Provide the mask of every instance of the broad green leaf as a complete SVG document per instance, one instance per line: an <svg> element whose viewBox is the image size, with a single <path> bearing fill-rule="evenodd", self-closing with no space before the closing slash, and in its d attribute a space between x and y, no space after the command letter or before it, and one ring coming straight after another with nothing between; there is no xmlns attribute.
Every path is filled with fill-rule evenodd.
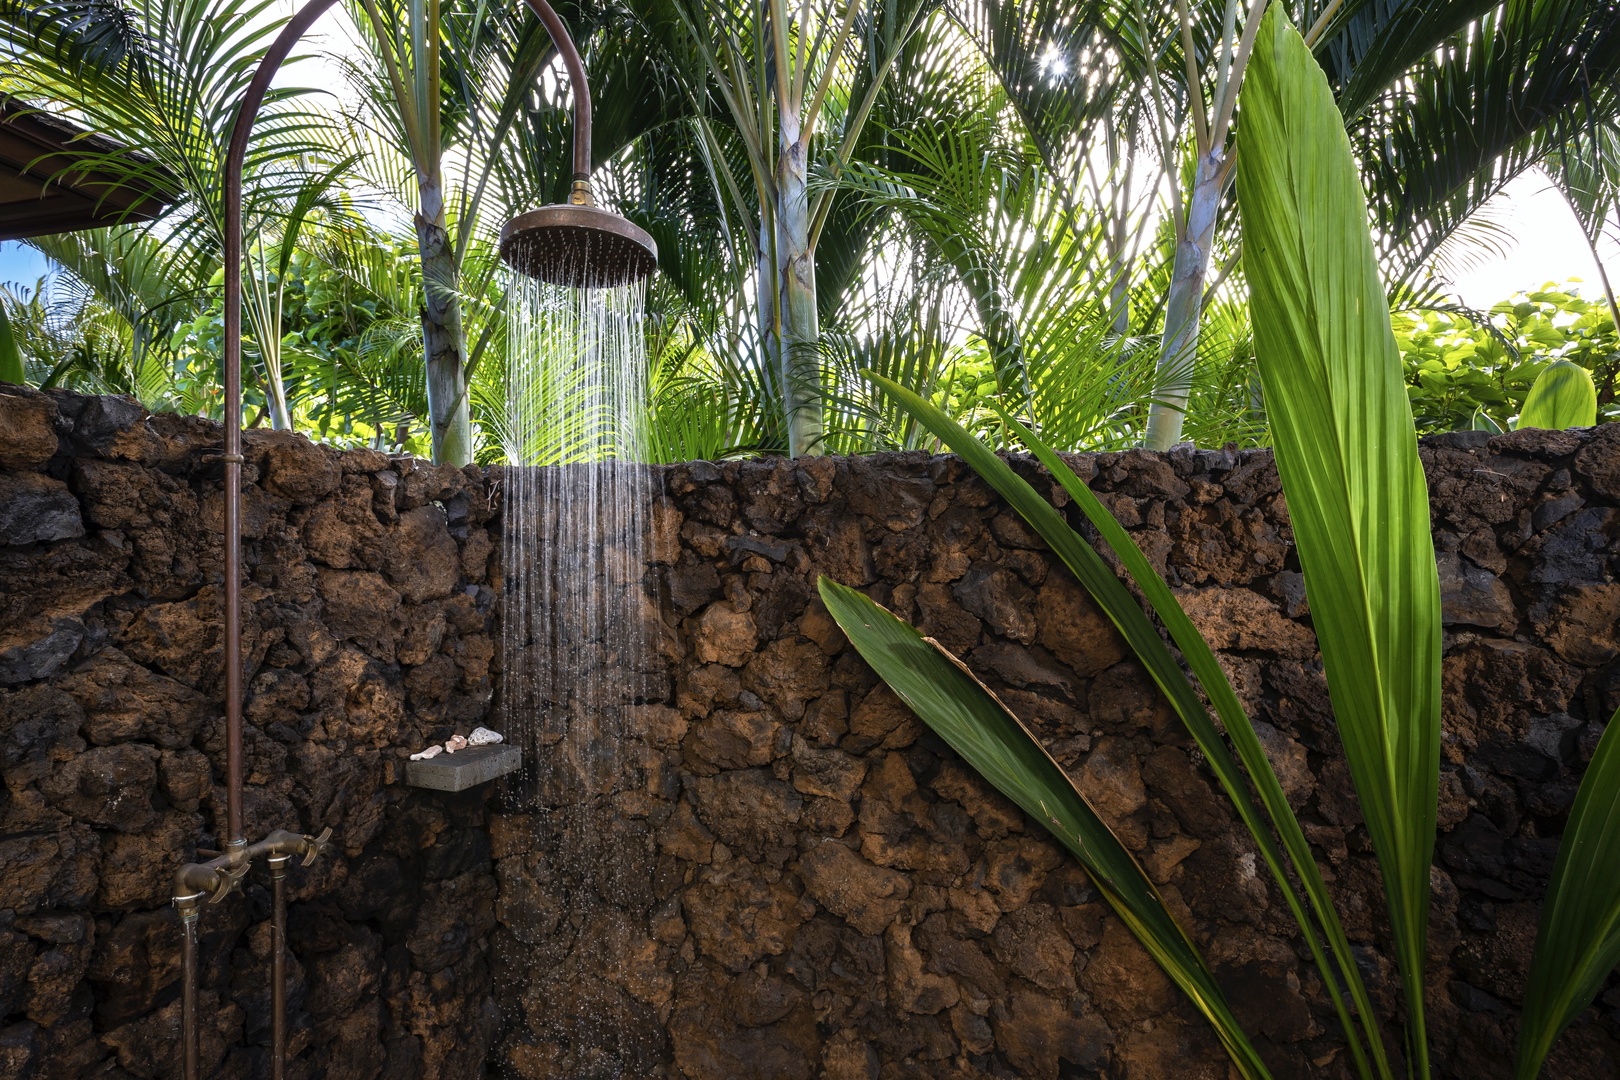
<svg viewBox="0 0 1620 1080"><path fill-rule="evenodd" d="M1206 1018L1244 1077L1269 1077L1268 1071L1241 1029L1199 951L1176 922L1152 882L1066 774L1019 719L955 657L861 593L822 576L818 588L824 604L862 656L907 705L978 772L1056 837L1080 861L1098 892Z"/></svg>
<svg viewBox="0 0 1620 1080"><path fill-rule="evenodd" d="M1573 427L1590 427L1596 425L1597 397L1593 377L1584 367L1569 361L1559 361L1550 365L1536 380L1527 396L1517 424L1518 428L1535 428L1557 430Z"/></svg>
<svg viewBox="0 0 1620 1080"><path fill-rule="evenodd" d="M1533 1080L1560 1033L1586 1008L1620 961L1620 714L1610 719L1580 786L1563 835L1542 913L1521 1022L1515 1080Z"/></svg>
<svg viewBox="0 0 1620 1080"><path fill-rule="evenodd" d="M1440 603L1426 486L1356 164L1327 80L1277 4L1266 14L1241 96L1242 150L1238 163L1238 198L1256 352L1281 476L1341 740L1382 874L1396 954L1406 998L1414 1076L1429 1076L1423 998L1430 869L1435 838L1440 732Z"/></svg>
<svg viewBox="0 0 1620 1080"><path fill-rule="evenodd" d="M1248 718L1212 652L1152 566L1103 505L1054 452L1022 425L1003 417L1068 492L1126 566L1206 690L1247 769L1269 816L1264 820L1250 796L1245 776L1207 714L1196 690L1135 598L1096 552L1046 499L1014 472L1005 461L931 403L894 382L867 372L897 403L958 454L1023 517L1074 574L1122 634L1193 737L1257 845L1292 912L1325 983L1338 988L1346 978L1383 1077L1391 1076L1368 996L1340 922L1301 829ZM1337 971L1328 961L1271 830L1279 833L1338 961ZM1368 1075L1364 1049L1344 1000L1336 992L1332 997L1361 1075Z"/></svg>
<svg viewBox="0 0 1620 1080"><path fill-rule="evenodd" d="M0 301L0 381L21 385L26 383L26 373L4 303Z"/></svg>

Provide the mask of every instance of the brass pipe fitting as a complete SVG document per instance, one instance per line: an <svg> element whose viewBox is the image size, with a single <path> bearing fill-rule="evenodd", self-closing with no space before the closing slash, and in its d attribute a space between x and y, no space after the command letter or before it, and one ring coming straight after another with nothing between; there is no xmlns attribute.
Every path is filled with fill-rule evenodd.
<svg viewBox="0 0 1620 1080"><path fill-rule="evenodd" d="M230 848L221 855L202 863L188 863L178 869L174 877L174 896L177 907L182 897L191 894L208 895L210 903L218 903L231 892L238 889L252 863L261 856L301 856L303 867L312 864L330 843L331 830L328 826L319 836L310 836L279 829L254 844Z"/></svg>
<svg viewBox="0 0 1620 1080"><path fill-rule="evenodd" d="M198 1080L199 1059L198 1042L197 966L198 918L202 892L177 892L172 901L180 914L182 930L182 1080Z"/></svg>
<svg viewBox="0 0 1620 1080"><path fill-rule="evenodd" d="M286 1052L286 933L287 911L285 891L286 868L294 855L277 852L268 856L267 863L272 884L272 911L271 934L272 968L271 1068L272 1080L284 1080Z"/></svg>
<svg viewBox="0 0 1620 1080"><path fill-rule="evenodd" d="M283 1080L286 1042L285 1001L286 902L285 887L286 868L294 857L302 857L301 865L309 866L330 844L331 830L328 826L316 837L278 829L254 844L229 845L225 852L205 862L184 864L175 873L172 901L182 920L182 1080L198 1080L197 931L201 902L217 903L240 887L255 859L266 856L272 883L272 1069L274 1080Z"/></svg>

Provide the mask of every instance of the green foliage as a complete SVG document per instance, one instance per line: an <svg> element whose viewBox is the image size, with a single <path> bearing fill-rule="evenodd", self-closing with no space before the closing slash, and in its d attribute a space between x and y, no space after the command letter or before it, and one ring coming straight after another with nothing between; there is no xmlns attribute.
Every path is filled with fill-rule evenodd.
<svg viewBox="0 0 1620 1080"><path fill-rule="evenodd" d="M1399 311L1392 315L1396 338L1401 350L1412 409L1420 434L1477 428L1476 414L1505 431L1514 424L1536 379L1553 363L1566 360L1590 372L1598 387L1598 419L1603 422L1620 416L1620 404L1615 401L1615 381L1620 372L1620 337L1607 304L1583 299L1574 287L1549 286L1499 303L1488 313L1434 310Z"/></svg>
<svg viewBox="0 0 1620 1080"><path fill-rule="evenodd" d="M21 355L4 304L0 302L0 382L22 384L26 382L26 375Z"/></svg>
<svg viewBox="0 0 1620 1080"><path fill-rule="evenodd" d="M1430 872L1435 839L1440 737L1440 600L1427 491L1357 168L1326 78L1285 16L1274 5L1266 15L1243 96L1245 147L1238 164L1238 191L1257 357L1269 407L1274 447L1342 743L1382 876L1406 1004L1415 1075L1428 1076L1424 983Z"/></svg>
<svg viewBox="0 0 1620 1080"><path fill-rule="evenodd" d="M1620 961L1620 716L1618 712L1609 722L1587 768L1567 822L1542 910L1519 1035L1516 1080L1533 1080L1558 1036L1590 1003Z"/></svg>
<svg viewBox="0 0 1620 1080"><path fill-rule="evenodd" d="M1590 427L1596 423L1597 397L1592 377L1584 368L1570 361L1558 361L1546 368L1537 379L1526 398L1517 426L1523 428L1562 429L1572 427Z"/></svg>
<svg viewBox="0 0 1620 1080"><path fill-rule="evenodd" d="M976 770L1059 840L1084 866L1092 885L1208 1021L1242 1075L1251 1079L1270 1075L1236 1020L1207 964L1139 865L1066 774L1024 724L956 658L856 590L821 577L818 590L828 610L863 657L905 703Z"/></svg>

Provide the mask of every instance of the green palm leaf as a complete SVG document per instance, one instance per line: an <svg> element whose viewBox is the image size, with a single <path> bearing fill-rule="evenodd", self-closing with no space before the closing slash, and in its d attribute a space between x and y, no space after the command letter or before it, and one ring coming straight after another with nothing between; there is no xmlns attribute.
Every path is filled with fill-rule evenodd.
<svg viewBox="0 0 1620 1080"><path fill-rule="evenodd" d="M1356 164L1327 80L1294 28L1274 5L1266 16L1242 96L1243 152L1239 159L1238 190L1257 356L1271 421L1274 444L1341 738L1383 878L1397 961L1406 995L1414 1075L1428 1076L1423 997L1430 868L1435 838L1440 730L1440 603L1426 487Z"/></svg>
<svg viewBox="0 0 1620 1080"><path fill-rule="evenodd" d="M1127 568L1151 606L1160 617L1214 705L1266 809L1270 825L1251 800L1244 773L1212 723L1194 687L1138 603L1097 552L1073 530L1054 507L982 443L927 402L894 382L870 375L886 392L959 455L1013 506L1070 569L1118 629L1192 735L1254 840L1297 922L1326 985L1338 988L1345 979L1377 1061L1378 1076L1391 1075L1369 999L1341 924L1302 831L1250 721L1212 652L1153 566L1097 498L1043 441L1014 420L1006 421L1072 497ZM1337 990L1331 995L1362 1076L1371 1073L1357 1029ZM1309 903L1333 950L1338 969L1327 960L1313 922L1288 875L1289 862L1304 885ZM1289 854L1286 861L1270 829L1275 828Z"/></svg>
<svg viewBox="0 0 1620 1080"><path fill-rule="evenodd" d="M1516 1080L1534 1080L1558 1035L1584 1010L1620 961L1620 716L1619 712L1609 722L1579 788L1563 836L1542 913L1521 1025L1515 1073Z"/></svg>
<svg viewBox="0 0 1620 1080"><path fill-rule="evenodd" d="M961 663L935 643L857 591L821 577L818 590L829 611L864 658L902 700L976 770L1046 828L1079 859L1099 893L1207 1019L1241 1073L1248 1078L1270 1076L1254 1048L1244 1036L1209 968L1138 864L1065 773L1017 717Z"/></svg>
<svg viewBox="0 0 1620 1080"><path fill-rule="evenodd" d="M0 381L19 385L27 383L23 361L4 304L0 302Z"/></svg>
<svg viewBox="0 0 1620 1080"><path fill-rule="evenodd" d="M1597 402L1596 388L1591 375L1583 366L1564 360L1553 363L1538 377L1528 393L1516 427L1555 430L1573 427L1590 427L1596 424Z"/></svg>

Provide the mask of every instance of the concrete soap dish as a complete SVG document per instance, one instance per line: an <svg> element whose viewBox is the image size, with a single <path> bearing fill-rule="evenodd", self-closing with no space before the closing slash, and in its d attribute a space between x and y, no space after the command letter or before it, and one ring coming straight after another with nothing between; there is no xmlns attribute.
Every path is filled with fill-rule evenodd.
<svg viewBox="0 0 1620 1080"><path fill-rule="evenodd" d="M453 754L443 754L424 760L413 760L406 763L405 783L409 786L451 792L459 792L515 771L521 767L521 750L508 742L468 747Z"/></svg>

